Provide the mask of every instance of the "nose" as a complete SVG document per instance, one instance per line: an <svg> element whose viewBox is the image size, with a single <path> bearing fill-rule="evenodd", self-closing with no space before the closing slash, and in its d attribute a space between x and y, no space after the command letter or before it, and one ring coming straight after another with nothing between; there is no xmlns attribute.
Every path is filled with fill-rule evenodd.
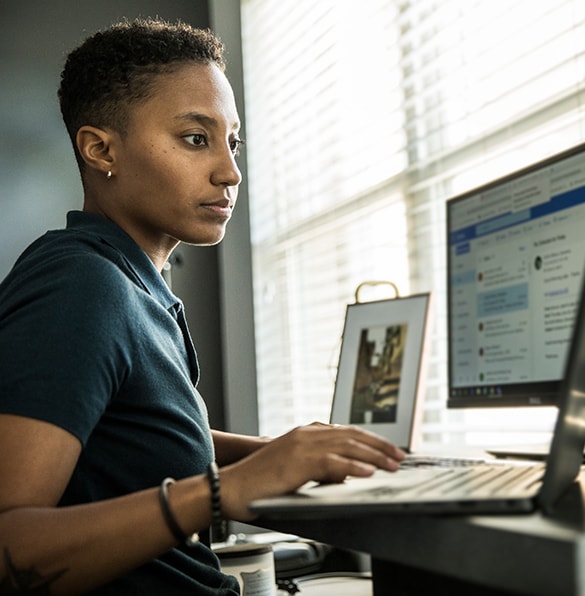
<svg viewBox="0 0 585 596"><path fill-rule="evenodd" d="M242 182L242 174L237 164L235 156L228 144L227 150L222 152L212 173L211 180L214 185L237 186Z"/></svg>

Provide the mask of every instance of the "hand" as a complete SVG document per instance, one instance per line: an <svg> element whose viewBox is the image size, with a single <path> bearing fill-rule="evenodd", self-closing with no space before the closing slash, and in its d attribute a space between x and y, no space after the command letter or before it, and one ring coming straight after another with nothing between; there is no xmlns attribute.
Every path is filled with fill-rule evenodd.
<svg viewBox="0 0 585 596"><path fill-rule="evenodd" d="M349 475L366 477L371 475L378 468L395 472L405 455L403 451L378 435L357 427L316 423L297 428L271 442L237 463L220 469L222 501L225 518L248 520L252 517L247 506L254 499L284 494L293 491L308 481L331 482L341 482Z"/></svg>

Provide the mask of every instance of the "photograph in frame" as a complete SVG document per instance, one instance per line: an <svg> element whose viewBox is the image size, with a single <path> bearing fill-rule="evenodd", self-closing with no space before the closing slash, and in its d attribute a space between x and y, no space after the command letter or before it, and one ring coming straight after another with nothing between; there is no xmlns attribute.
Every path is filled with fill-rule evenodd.
<svg viewBox="0 0 585 596"><path fill-rule="evenodd" d="M388 438L408 451L414 451L418 446L420 435L420 421L426 376L426 355L429 337L430 292L406 297L351 304L347 307L330 421L335 424L351 424L367 428Z"/></svg>

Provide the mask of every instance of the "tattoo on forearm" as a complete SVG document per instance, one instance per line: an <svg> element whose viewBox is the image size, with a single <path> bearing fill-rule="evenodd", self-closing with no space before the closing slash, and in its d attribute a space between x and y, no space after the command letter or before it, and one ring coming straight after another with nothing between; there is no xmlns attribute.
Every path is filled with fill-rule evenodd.
<svg viewBox="0 0 585 596"><path fill-rule="evenodd" d="M4 561L6 572L6 576L0 579L0 596L24 595L45 596L50 596L50 585L65 573L68 569L63 569L47 575L42 575L33 567L26 569L18 569L13 563L7 548L4 548Z"/></svg>

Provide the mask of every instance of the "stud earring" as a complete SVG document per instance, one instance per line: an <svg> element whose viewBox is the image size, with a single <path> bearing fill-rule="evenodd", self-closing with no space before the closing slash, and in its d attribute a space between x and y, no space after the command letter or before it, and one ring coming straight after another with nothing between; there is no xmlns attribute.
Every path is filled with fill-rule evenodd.
<svg viewBox="0 0 585 596"><path fill-rule="evenodd" d="M108 170L106 174L106 177L109 181L112 177L112 171L110 170Z"/></svg>

